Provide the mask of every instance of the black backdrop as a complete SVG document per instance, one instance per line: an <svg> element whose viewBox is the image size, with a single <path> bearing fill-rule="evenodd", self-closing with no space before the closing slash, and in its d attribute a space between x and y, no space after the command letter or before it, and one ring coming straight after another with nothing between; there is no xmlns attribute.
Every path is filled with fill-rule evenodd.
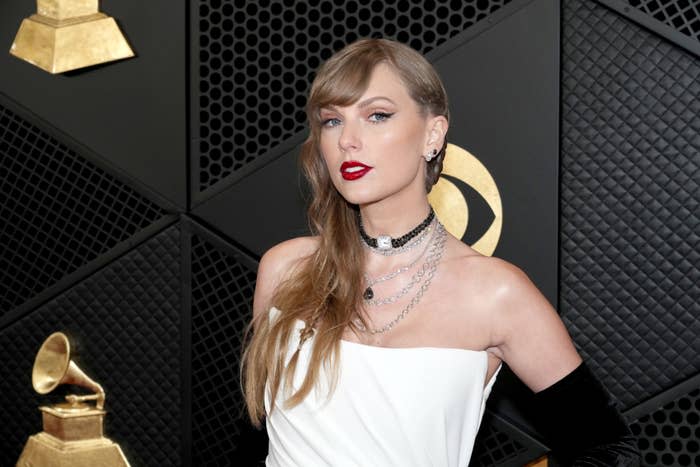
<svg viewBox="0 0 700 467"><path fill-rule="evenodd" d="M237 372L241 332L249 318L257 259L271 244L306 231L294 157L305 132L302 110L314 69L334 51L358 37L390 37L407 43L428 56L445 80L453 110L451 141L478 156L496 180L503 203L503 233L494 254L520 265L558 308L577 345L633 424L646 465L697 465L700 461L700 328L698 238L700 139L700 13L686 1L601 0L459 1L193 1L173 7L172 2L134 2L103 2L102 9L117 19L137 57L54 77L7 54L0 54L0 326L2 418L0 433L0 465L13 465L29 435L40 430L39 404L48 401L31 390L31 367L37 347L51 331L65 330L77 346L79 364L108 390L106 433L121 445L132 465L252 465L265 454L265 437L243 422ZM528 397L508 373L501 374L482 425L472 465L521 465L547 452L522 411ZM0 46L9 49L21 19L34 12L25 1L9 0L0 3Z"/></svg>

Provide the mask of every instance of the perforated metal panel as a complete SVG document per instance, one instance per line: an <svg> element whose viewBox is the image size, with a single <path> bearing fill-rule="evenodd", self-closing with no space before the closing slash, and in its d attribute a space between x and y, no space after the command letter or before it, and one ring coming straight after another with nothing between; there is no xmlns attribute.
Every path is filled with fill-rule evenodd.
<svg viewBox="0 0 700 467"><path fill-rule="evenodd" d="M82 157L43 130L0 103L0 319L7 312L87 263L164 215L163 210L113 176Z"/></svg>
<svg viewBox="0 0 700 467"><path fill-rule="evenodd" d="M638 438L638 443L642 456L643 465L650 466L700 466L700 387L691 391L672 401L650 414L642 417L631 424L632 431Z"/></svg>
<svg viewBox="0 0 700 467"><path fill-rule="evenodd" d="M279 0L223 2L219 0L197 1L199 66L195 73L198 84L199 99L193 110L198 116L198 128L193 132L199 144L195 146L193 167L198 167L200 192L253 161L262 154L304 128L305 116L303 111L309 86L316 68L335 51L360 37L383 37L397 39L425 53L507 4L511 0L441 0L419 1L397 0L313 0L307 1Z"/></svg>
<svg viewBox="0 0 700 467"><path fill-rule="evenodd" d="M625 0L629 5L653 17L685 35L700 41L700 7L696 1L692 0Z"/></svg>
<svg viewBox="0 0 700 467"><path fill-rule="evenodd" d="M565 0L563 10L561 168L561 314L586 360L625 408L646 399L700 371L698 340L700 333L700 60L590 0Z"/></svg>
<svg viewBox="0 0 700 467"><path fill-rule="evenodd" d="M258 454L263 458L266 452L266 439L264 433L258 433L258 444L251 446L249 438L257 436L245 415L239 376L242 338L245 328L252 318L252 300L256 276L249 263L243 263L233 255L218 249L209 242L202 238L201 234L192 236L192 373L193 465L231 465L231 460Z"/></svg>
<svg viewBox="0 0 700 467"><path fill-rule="evenodd" d="M4 354L0 368L0 393L3 399L0 433L3 448L0 452L0 466L14 466L29 436L42 430L42 422L38 406L60 401L56 394L41 396L32 390L31 375L35 356L43 340L56 330L66 332L78 354L76 360L79 366L106 390L105 435L120 444L132 467L169 466L181 465L180 348L180 264L179 227L173 226L152 238L30 314L0 330L0 348Z"/></svg>

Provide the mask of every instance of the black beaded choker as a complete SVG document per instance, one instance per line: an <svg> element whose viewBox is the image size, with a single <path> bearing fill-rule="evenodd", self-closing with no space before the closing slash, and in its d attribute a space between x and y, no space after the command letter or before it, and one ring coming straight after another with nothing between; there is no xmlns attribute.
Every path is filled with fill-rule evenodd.
<svg viewBox="0 0 700 467"><path fill-rule="evenodd" d="M387 250L391 248L397 248L401 247L425 229L431 223L435 216L435 213L432 207L430 207L430 212L423 222L409 232L402 236L394 239L387 235L381 235L376 238L370 237L365 231L363 227L361 216L359 216L359 229L361 237L368 246L382 250Z"/></svg>

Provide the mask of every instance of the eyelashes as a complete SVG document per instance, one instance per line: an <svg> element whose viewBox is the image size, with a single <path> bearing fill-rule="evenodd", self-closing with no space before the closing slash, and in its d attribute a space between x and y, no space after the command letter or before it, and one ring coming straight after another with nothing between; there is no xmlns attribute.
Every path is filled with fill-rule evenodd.
<svg viewBox="0 0 700 467"><path fill-rule="evenodd" d="M391 118L395 113L383 112L372 112L368 117L368 121L372 123L379 123L387 120ZM327 128L332 128L337 126L341 124L341 120L335 116L330 118L322 119L321 122L321 126Z"/></svg>
<svg viewBox="0 0 700 467"><path fill-rule="evenodd" d="M321 121L321 126L324 127L334 127L340 124L340 120L336 118L329 118Z"/></svg>
<svg viewBox="0 0 700 467"><path fill-rule="evenodd" d="M379 112L373 112L369 117L370 121L375 122L375 123L387 120L393 116L393 113Z"/></svg>

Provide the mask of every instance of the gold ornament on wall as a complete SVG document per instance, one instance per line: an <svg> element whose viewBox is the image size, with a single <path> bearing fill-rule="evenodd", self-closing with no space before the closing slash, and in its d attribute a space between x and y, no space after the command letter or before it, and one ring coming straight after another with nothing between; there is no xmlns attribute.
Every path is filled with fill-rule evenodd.
<svg viewBox="0 0 700 467"><path fill-rule="evenodd" d="M43 432L30 436L17 463L17 467L128 467L129 464L118 445L103 436L103 428L105 393L102 387L90 378L71 360L70 343L65 334L57 331L45 340L36 356L32 374L32 385L39 394L47 394L62 384L69 384L86 388L94 393L87 395L65 395L66 402L40 407L43 421ZM95 401L95 405L85 403L88 401Z"/></svg>
<svg viewBox="0 0 700 467"><path fill-rule="evenodd" d="M481 253L489 256L493 254L500 238L503 224L503 212L500 194L495 181L486 167L473 155L459 146L448 143L443 164L442 174L453 177L470 186L482 197L493 213L494 219L479 239L470 246ZM458 239L463 238L469 223L469 207L464 195L457 186L445 177L441 177L429 193L429 201L435 210L436 214L447 230Z"/></svg>
<svg viewBox="0 0 700 467"><path fill-rule="evenodd" d="M23 20L10 50L11 54L51 73L56 74L89 66L134 56L133 52L113 18L99 12L97 0L37 0L37 13Z"/></svg>

